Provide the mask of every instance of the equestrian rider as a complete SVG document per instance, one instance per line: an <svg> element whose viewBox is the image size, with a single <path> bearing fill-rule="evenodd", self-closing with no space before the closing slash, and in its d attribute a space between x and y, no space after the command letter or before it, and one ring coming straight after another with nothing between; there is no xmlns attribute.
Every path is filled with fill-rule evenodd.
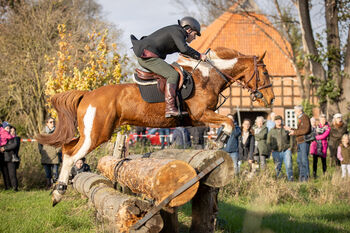
<svg viewBox="0 0 350 233"><path fill-rule="evenodd" d="M175 105L176 99L176 91L179 75L177 71L170 65L164 61L167 55L177 52L187 55L195 59L205 61L206 59L206 55L200 53L192 48L187 44L193 41L197 35L200 36L200 25L198 21L192 17L185 17L178 21L178 24L164 27L147 36L142 37L139 41L135 36L131 35L131 39L133 46L133 50L137 58L140 65L144 68L162 76L167 79L165 91L165 100L166 104L165 113L165 117L175 117L179 116L179 112Z"/></svg>

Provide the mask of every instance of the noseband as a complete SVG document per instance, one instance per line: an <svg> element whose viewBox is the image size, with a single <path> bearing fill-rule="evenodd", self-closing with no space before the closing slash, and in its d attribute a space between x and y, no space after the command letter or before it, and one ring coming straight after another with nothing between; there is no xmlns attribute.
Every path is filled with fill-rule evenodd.
<svg viewBox="0 0 350 233"><path fill-rule="evenodd" d="M230 83L230 80L232 80L237 83L237 84L243 88L247 89L250 93L252 100L252 101L256 101L258 99L263 99L263 94L259 90L264 89L272 86L272 84L269 84L258 87L259 81L260 83L260 78L258 70L259 65L263 67L267 66L263 63L261 64L258 64L256 55L255 57L254 55L254 71L252 75L248 81L244 83L239 80L234 78L218 69L210 60L207 60L207 63L211 65L220 76L226 83L226 85L221 89L220 93L228 87ZM253 79L255 75L256 80L254 89L248 86L249 82L253 80Z"/></svg>

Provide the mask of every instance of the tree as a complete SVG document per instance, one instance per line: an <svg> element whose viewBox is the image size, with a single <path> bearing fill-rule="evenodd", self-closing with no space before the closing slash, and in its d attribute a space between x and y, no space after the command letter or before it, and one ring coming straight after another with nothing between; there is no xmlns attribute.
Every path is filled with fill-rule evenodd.
<svg viewBox="0 0 350 233"><path fill-rule="evenodd" d="M124 74L122 72L121 63L125 64L126 56L122 58L120 54L118 54L116 44L111 44L107 43L108 33L106 29L104 33L96 32L89 34L83 51L80 51L73 47L71 43L74 39L70 33L66 34L66 25L58 24L59 40L59 48L56 56L47 59L50 65L48 67L49 72L46 72L46 86L45 93L47 97L47 103L49 103L49 99L55 94L64 92L70 90L92 90L105 85L109 85L119 83ZM50 105L49 112L52 116L57 115Z"/></svg>
<svg viewBox="0 0 350 233"><path fill-rule="evenodd" d="M0 93L1 119L5 119L18 126L23 126L27 135L32 135L41 130L42 125L47 114L46 104L45 87L49 65L47 59L54 57L59 49L58 41L61 39L59 35L58 24L66 25L66 33L72 35L69 42L69 46L76 52L71 54L71 61L76 63L80 71L85 64L80 59L84 53L89 53L83 48L89 42L88 32L102 32L106 29L109 29L109 37L105 39L109 44L117 39L118 31L114 30L111 25L101 20L101 14L100 7L95 1L75 0L47 1L49 0L24 0L20 1L11 1L12 5L0 4L0 75L2 86Z"/></svg>

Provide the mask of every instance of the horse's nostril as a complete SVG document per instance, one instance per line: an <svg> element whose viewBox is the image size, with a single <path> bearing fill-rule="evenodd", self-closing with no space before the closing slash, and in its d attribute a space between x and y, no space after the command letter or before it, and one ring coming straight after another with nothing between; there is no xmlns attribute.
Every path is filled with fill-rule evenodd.
<svg viewBox="0 0 350 233"><path fill-rule="evenodd" d="M275 99L276 98L272 98L271 100L271 104L273 104Z"/></svg>

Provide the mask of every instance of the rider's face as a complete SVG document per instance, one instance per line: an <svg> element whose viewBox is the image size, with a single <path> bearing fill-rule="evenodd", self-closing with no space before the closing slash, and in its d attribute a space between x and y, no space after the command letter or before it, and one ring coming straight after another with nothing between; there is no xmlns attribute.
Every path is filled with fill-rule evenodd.
<svg viewBox="0 0 350 233"><path fill-rule="evenodd" d="M195 31L190 30L192 29L188 29L188 36L186 40L186 42L190 43L196 38L197 34L197 32Z"/></svg>

